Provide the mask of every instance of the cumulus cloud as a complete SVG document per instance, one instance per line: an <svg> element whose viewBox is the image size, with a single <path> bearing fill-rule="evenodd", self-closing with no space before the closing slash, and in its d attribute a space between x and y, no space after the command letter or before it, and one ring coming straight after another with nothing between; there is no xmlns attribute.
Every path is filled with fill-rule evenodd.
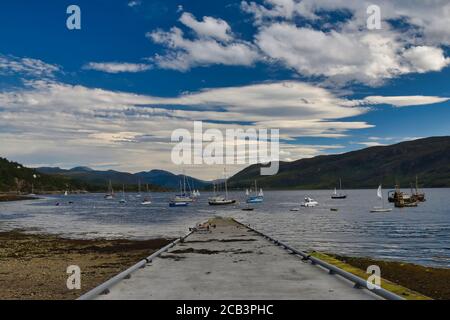
<svg viewBox="0 0 450 320"><path fill-rule="evenodd" d="M187 71L193 67L219 64L231 66L231 65L250 66L258 59L258 55L254 48L251 44L245 42L239 41L228 43L223 43L214 39L203 38L199 38L192 40L185 38L182 30L175 27L168 32L160 30L155 31L147 34L147 37L156 43L164 45L168 50L167 54L163 55L156 55L152 60L160 67L166 69L172 69L182 71Z"/></svg>
<svg viewBox="0 0 450 320"><path fill-rule="evenodd" d="M433 47L425 46L416 46L418 47L413 47L405 51L403 55L411 65L416 72L423 73L431 71L439 71L450 64L450 58L445 57L442 49Z"/></svg>
<svg viewBox="0 0 450 320"><path fill-rule="evenodd" d="M242 1L241 6L242 10L253 15L258 30L255 36L255 43L262 52L273 61L277 61L305 76L330 78L332 82L350 83L356 81L371 85L379 85L390 79L409 73L422 73L441 70L450 64L441 47L450 43L450 33L447 26L450 22L450 4L445 0L437 0L432 3L425 1L378 1L383 21L382 30L370 31L366 28L367 8L374 3L367 1L321 0L266 0L262 3ZM350 18L332 20L323 12L335 12L343 10L351 13ZM410 27L402 29L396 27L392 21L401 21ZM302 21L300 26L297 21Z"/></svg>
<svg viewBox="0 0 450 320"><path fill-rule="evenodd" d="M151 69L151 66L147 64L124 63L122 62L90 62L84 66L84 69L91 70L100 71L113 74L118 73L134 73L146 71Z"/></svg>
<svg viewBox="0 0 450 320"><path fill-rule="evenodd" d="M180 22L191 29L200 37L212 38L226 42L232 40L231 28L227 22L221 19L217 19L207 16L203 17L203 21L197 21L195 17L190 13L184 12L180 18Z"/></svg>

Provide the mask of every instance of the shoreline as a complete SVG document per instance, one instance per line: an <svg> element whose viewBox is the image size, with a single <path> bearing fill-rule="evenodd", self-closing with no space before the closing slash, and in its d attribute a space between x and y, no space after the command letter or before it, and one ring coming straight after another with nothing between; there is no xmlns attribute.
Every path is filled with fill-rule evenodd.
<svg viewBox="0 0 450 320"><path fill-rule="evenodd" d="M109 240L105 239L89 240L69 239L47 234L31 234L25 233L21 230L5 232L0 232L0 294L0 299L40 299L59 300L76 299L84 293L95 287L128 268L170 242L170 239L134 240ZM410 299L423 299L427 297L434 299L450 299L450 289L446 284L450 282L450 269L420 266L409 263L379 260L370 258L352 257L341 256L332 254L314 253L334 264L344 263L339 267L359 269L355 271L364 273L368 265L380 265L382 272L382 277L394 284L408 288L420 294L405 296ZM70 291L66 286L67 277L66 268L70 265L79 265L82 273L82 289Z"/></svg>
<svg viewBox="0 0 450 320"><path fill-rule="evenodd" d="M36 196L19 195L7 194L0 194L0 202L9 202L20 201L33 200L37 200L40 198Z"/></svg>
<svg viewBox="0 0 450 320"><path fill-rule="evenodd" d="M90 240L69 239L47 234L27 234L20 230L5 232L0 232L0 300L73 300L138 262L172 241L168 239L156 239L139 241L123 240L108 240L104 239ZM78 265L81 270L81 290L67 290L66 282L69 276L66 272L69 265Z"/></svg>
<svg viewBox="0 0 450 320"><path fill-rule="evenodd" d="M450 300L450 289L448 285L450 282L450 268L445 268L425 266L399 261L383 260L367 257L352 257L339 255L331 253L312 252L311 254L316 257L336 265L345 270L362 277L367 277L365 270L372 265L376 265L380 267L381 271L381 276L384 282L383 287L393 289L392 291L398 290L398 294L409 300L421 300L429 298L437 300ZM402 290L401 286L412 291L405 294L401 294Z"/></svg>

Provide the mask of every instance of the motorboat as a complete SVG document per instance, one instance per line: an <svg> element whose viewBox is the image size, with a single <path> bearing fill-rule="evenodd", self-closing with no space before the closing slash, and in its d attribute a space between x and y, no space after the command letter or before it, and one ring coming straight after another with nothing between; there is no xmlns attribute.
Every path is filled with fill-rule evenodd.
<svg viewBox="0 0 450 320"><path fill-rule="evenodd" d="M301 206L304 207L315 207L319 205L319 203L317 201L310 197L305 197L304 202L301 203Z"/></svg>

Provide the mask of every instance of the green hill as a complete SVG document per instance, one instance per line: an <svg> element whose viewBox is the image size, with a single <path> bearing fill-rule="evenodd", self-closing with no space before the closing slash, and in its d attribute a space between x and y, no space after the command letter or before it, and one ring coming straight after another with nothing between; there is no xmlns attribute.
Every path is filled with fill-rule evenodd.
<svg viewBox="0 0 450 320"><path fill-rule="evenodd" d="M342 178L344 188L375 188L381 182L385 187L393 186L397 180L402 187L409 187L417 174L421 187L450 187L450 137L433 137L405 142L389 146L379 146L337 155L329 155L289 162L280 162L280 169L278 174L273 176L260 176L260 165L253 165L243 170L232 177L229 182L230 187L239 188L244 188L252 185L256 178L261 187L276 189L332 189L338 184L339 178Z"/></svg>
<svg viewBox="0 0 450 320"><path fill-rule="evenodd" d="M68 188L79 190L86 189L87 185L80 183L69 178L42 174L33 169L27 168L20 164L15 162L11 162L4 158L0 158L0 192L15 192L19 191L23 193L30 193L34 185L34 192L41 192L46 191L48 192L65 190Z"/></svg>

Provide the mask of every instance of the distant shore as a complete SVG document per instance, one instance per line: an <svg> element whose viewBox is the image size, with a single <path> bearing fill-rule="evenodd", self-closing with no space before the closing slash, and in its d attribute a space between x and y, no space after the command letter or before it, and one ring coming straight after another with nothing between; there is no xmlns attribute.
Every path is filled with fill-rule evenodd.
<svg viewBox="0 0 450 320"><path fill-rule="evenodd" d="M148 256L171 241L167 239L157 239L141 241L117 240L78 240L66 239L51 235L33 235L18 231L0 232L0 299L43 299L47 300L74 299ZM66 268L71 265L78 265L81 269L82 290L68 290L66 284L67 279Z"/></svg>
<svg viewBox="0 0 450 320"><path fill-rule="evenodd" d="M35 200L39 198L35 196L18 195L8 194L0 194L0 202L7 202L16 201Z"/></svg>

